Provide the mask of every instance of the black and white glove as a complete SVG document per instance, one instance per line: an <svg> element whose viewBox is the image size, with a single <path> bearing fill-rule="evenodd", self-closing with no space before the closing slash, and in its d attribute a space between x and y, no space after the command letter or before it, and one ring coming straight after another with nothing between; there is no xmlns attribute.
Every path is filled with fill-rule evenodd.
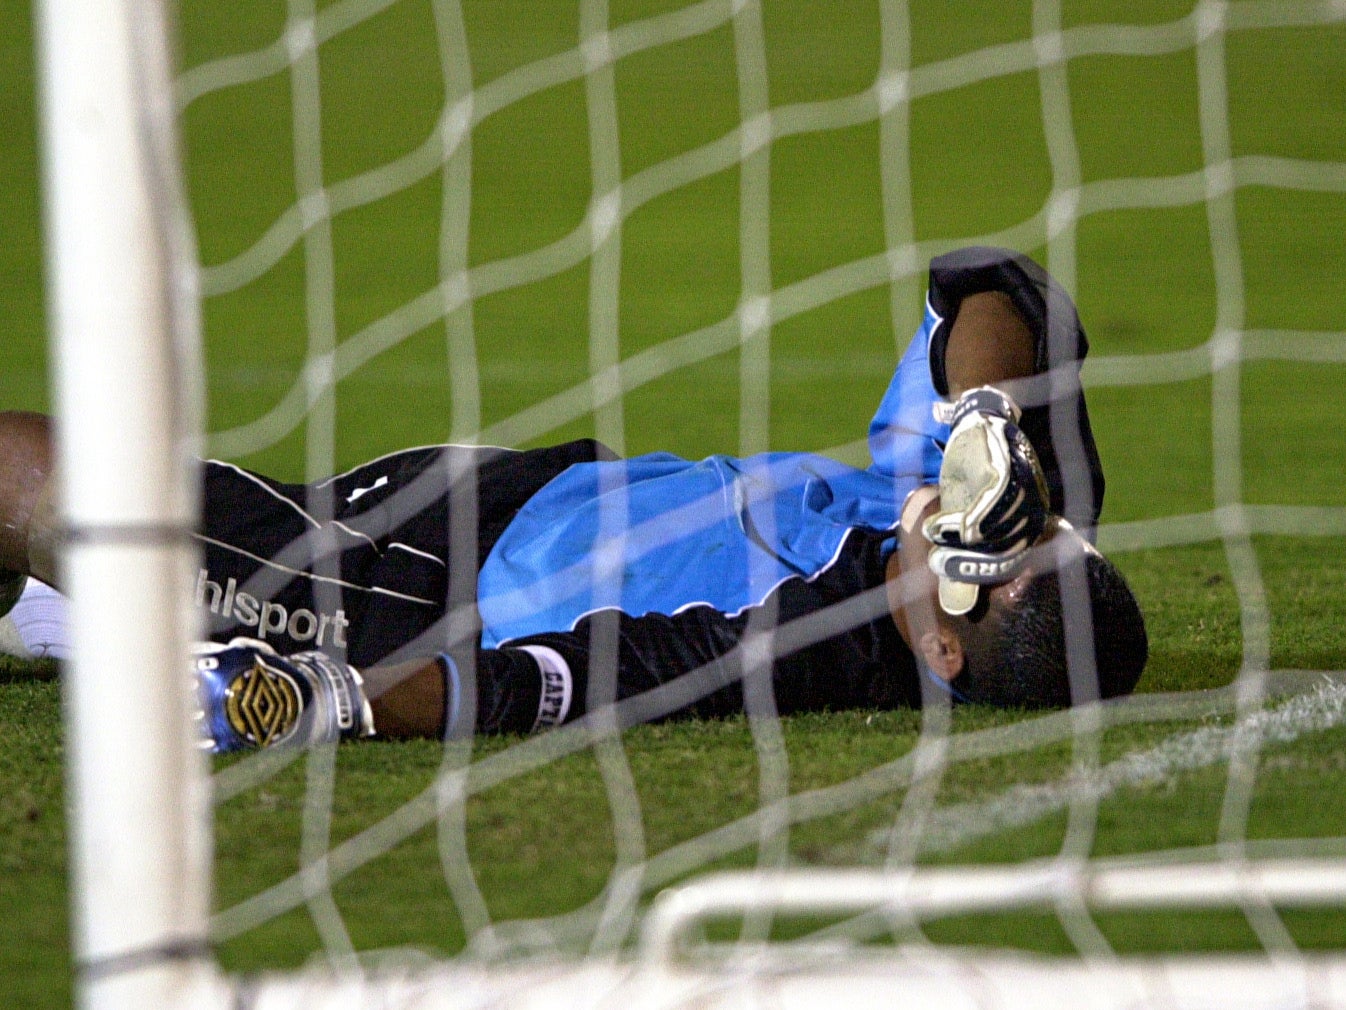
<svg viewBox="0 0 1346 1010"><path fill-rule="evenodd" d="M237 637L225 645L206 643L195 648L195 661L203 745L217 754L280 745L302 746L373 735L373 715L357 670L320 652L312 651L282 657L263 641Z"/></svg>
<svg viewBox="0 0 1346 1010"><path fill-rule="evenodd" d="M940 578L943 591L945 580L972 585L991 584L1009 579L1027 551L1043 533L1050 511L1050 499L1040 461L1026 435L1018 428L1019 408L1008 395L988 385L965 392L955 404L936 406L936 418L952 425L939 476L940 511L926 520L921 531L934 546L928 564ZM951 613L963 613L975 603L976 592L959 594L949 589L950 602L944 606Z"/></svg>

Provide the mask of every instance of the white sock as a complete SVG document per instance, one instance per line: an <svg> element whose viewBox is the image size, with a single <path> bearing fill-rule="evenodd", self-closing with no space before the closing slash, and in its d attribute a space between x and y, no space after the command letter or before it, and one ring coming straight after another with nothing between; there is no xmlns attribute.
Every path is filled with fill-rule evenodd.
<svg viewBox="0 0 1346 1010"><path fill-rule="evenodd" d="M70 650L67 608L68 604L64 597L43 583L29 578L21 596L11 611L0 620L0 651L23 658L34 659L49 658L63 660L69 658Z"/></svg>

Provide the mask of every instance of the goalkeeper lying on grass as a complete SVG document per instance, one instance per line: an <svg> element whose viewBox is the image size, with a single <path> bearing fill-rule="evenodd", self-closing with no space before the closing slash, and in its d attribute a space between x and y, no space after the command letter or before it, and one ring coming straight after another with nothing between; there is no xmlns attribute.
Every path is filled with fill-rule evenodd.
<svg viewBox="0 0 1346 1010"><path fill-rule="evenodd" d="M198 653L200 693L209 735L217 750L377 734L397 737L540 731L617 701L620 723L673 715L919 705L932 692L1002 706L1054 706L1131 692L1146 661L1143 617L1118 571L1089 545L1103 496L1103 478L1077 376L1087 345L1071 299L1035 264L1018 254L978 247L932 261L927 312L869 428L873 465L863 472L813 454L780 453L689 462L663 453L622 461L593 440L528 451L446 446L407 450L312 486L288 486L217 461L204 464L203 562L194 591L215 643ZM0 559L13 598L28 573L49 584L56 578L49 436L44 417L0 415Z"/></svg>

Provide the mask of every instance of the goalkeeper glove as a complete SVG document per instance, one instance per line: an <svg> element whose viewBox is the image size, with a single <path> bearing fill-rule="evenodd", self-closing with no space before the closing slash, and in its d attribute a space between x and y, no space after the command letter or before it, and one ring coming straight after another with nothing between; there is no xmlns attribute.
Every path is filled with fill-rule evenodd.
<svg viewBox="0 0 1346 1010"><path fill-rule="evenodd" d="M1049 514L1050 500L1041 465L1029 440L1017 426L1020 410L1010 397L989 385L965 392L955 404L936 406L936 417L953 427L939 472L940 510L923 524L923 533L935 546L929 557L930 568L940 577L940 605L950 614L964 614L976 604L977 586L1009 580L1029 549L1043 533Z"/></svg>
<svg viewBox="0 0 1346 1010"><path fill-rule="evenodd" d="M195 660L204 746L218 753L285 745L303 746L373 735L373 715L357 670L314 650L281 658L266 642L237 637L226 645L204 644L197 646Z"/></svg>

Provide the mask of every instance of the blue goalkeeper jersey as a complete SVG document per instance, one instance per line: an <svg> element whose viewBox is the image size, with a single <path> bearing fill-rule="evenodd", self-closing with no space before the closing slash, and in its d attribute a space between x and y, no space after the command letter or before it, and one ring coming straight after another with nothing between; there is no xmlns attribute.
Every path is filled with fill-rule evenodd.
<svg viewBox="0 0 1346 1010"><path fill-rule="evenodd" d="M587 614L611 608L636 617L650 613L673 615L688 607L706 605L731 615L760 603L787 578L814 578L836 561L851 529L894 530L906 495L919 485L936 481L948 427L933 420L932 407L937 398L928 361L930 337L942 320L928 304L923 322L897 368L868 431L873 464L863 471L811 453L769 453L741 459L718 455L692 462L667 453L572 465L531 497L499 537L479 572L478 594L483 646L493 647L523 636L570 629Z"/></svg>

